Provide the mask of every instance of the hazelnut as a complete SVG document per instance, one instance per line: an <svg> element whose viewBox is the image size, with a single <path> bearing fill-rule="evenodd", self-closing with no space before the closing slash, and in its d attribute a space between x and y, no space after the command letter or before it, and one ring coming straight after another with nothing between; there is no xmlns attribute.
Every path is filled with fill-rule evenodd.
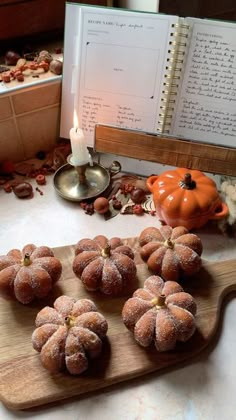
<svg viewBox="0 0 236 420"><path fill-rule="evenodd" d="M52 60L50 64L50 68L49 66L50 71L58 75L62 74L62 70L63 66L62 62L59 60Z"/></svg>
<svg viewBox="0 0 236 420"><path fill-rule="evenodd" d="M109 208L109 200L107 198L103 197L98 197L94 202L94 209L97 213L102 214L104 214L108 212Z"/></svg>
<svg viewBox="0 0 236 420"><path fill-rule="evenodd" d="M33 193L33 189L30 183L26 182L21 182L23 183L19 183L14 186L13 189L14 194L19 198L26 198L32 196Z"/></svg>

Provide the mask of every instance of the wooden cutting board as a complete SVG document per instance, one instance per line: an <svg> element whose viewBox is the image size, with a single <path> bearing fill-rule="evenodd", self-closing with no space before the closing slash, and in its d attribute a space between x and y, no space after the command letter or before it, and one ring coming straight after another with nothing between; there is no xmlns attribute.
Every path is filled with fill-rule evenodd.
<svg viewBox="0 0 236 420"><path fill-rule="evenodd" d="M200 273L189 281L183 284L185 290L190 292L195 298L198 306L197 321L197 331L187 343L178 345L173 352L159 353L153 348L144 349L135 342L131 333L124 327L121 317L121 310L128 296L120 298L109 298L98 294L86 292L80 282L74 275L71 267L74 256L74 246L67 246L54 249L55 255L62 261L63 271L60 281L54 287L53 295L46 301L25 306L14 301L6 300L0 296L0 398L4 404L13 409L24 409L60 400L103 388L115 383L120 382L168 367L177 365L184 361L190 360L204 349L209 343L217 330L222 300L225 295L236 289L236 259L217 263L204 263ZM47 305L52 306L54 299L62 294L78 298L87 297L93 300L109 322L108 339L104 344L103 353L99 360L92 363L87 371L80 376L74 377L66 373L52 375L42 367L38 353L32 348L31 339L36 315L41 308ZM137 283L134 288L142 286L143 282L150 274L140 259L138 252L137 239L124 240L136 250L137 276Z"/></svg>

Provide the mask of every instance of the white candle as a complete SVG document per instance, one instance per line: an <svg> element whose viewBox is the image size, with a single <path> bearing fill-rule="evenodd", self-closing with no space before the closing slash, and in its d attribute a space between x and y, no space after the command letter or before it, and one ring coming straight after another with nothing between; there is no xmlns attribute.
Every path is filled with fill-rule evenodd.
<svg viewBox="0 0 236 420"><path fill-rule="evenodd" d="M69 135L70 135L71 146L72 152L72 161L73 165L78 166L83 165L89 162L90 162L91 158L87 148L86 146L85 137L82 129L78 127L77 116L75 110L74 113L74 126L70 131Z"/></svg>

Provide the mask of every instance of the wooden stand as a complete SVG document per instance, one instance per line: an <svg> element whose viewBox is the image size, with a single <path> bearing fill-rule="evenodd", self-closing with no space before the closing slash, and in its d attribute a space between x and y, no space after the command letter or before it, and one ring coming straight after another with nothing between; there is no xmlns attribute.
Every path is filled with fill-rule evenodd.
<svg viewBox="0 0 236 420"><path fill-rule="evenodd" d="M223 147L204 143L195 142L188 140L182 140L172 137L165 137L161 135L153 135L138 131L127 130L120 128L116 128L104 125L97 125L95 129L95 148L96 152L110 153L123 156L179 167L185 167L191 169L195 169L216 174L232 176L236 176L236 149L227 147Z"/></svg>

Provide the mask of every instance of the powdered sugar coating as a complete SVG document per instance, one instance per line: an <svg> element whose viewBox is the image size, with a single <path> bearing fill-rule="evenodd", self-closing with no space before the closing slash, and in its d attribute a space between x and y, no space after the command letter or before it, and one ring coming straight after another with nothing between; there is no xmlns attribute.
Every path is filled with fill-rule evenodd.
<svg viewBox="0 0 236 420"><path fill-rule="evenodd" d="M33 346L36 351L40 352L42 348L44 345L48 340L55 332L59 327L59 325L58 325L50 323L48 324L46 324L39 327L33 332L32 339Z"/></svg>
<svg viewBox="0 0 236 420"><path fill-rule="evenodd" d="M14 290L15 296L17 300L23 303L27 303L31 301L33 296L38 298L42 298L48 295L52 287L52 281L50 276L46 270L40 268L40 265L36 266L29 267L22 267L18 272L15 278L14 285Z"/></svg>
<svg viewBox="0 0 236 420"><path fill-rule="evenodd" d="M83 238L85 239L81 239L75 246L75 255L77 255L85 251L95 251L100 252L101 247L100 246L98 243L93 240L88 238Z"/></svg>
<svg viewBox="0 0 236 420"><path fill-rule="evenodd" d="M20 258L14 258L13 256L9 255L2 255L4 256L0 256L0 272L4 269L13 265L20 264Z"/></svg>
<svg viewBox="0 0 236 420"><path fill-rule="evenodd" d="M0 292L5 293L10 295L14 295L14 282L15 278L21 267L19 264L12 264L8 266L7 266L1 271L0 272Z"/></svg>
<svg viewBox="0 0 236 420"><path fill-rule="evenodd" d="M140 319L136 322L134 329L134 333L136 340L141 346L146 347L150 346L153 340L153 337L155 333L156 316L157 316L155 311L152 309L142 315Z"/></svg>
<svg viewBox="0 0 236 420"><path fill-rule="evenodd" d="M195 251L188 247L183 245L177 244L175 246L175 254L177 258L179 265L180 270L184 272L185 274L190 275L191 275L197 272L201 267L201 259L197 253Z"/></svg>
<svg viewBox="0 0 236 420"><path fill-rule="evenodd" d="M178 281L183 273L189 276L198 272L201 267L202 242L198 236L194 234L190 234L186 228L181 226L173 228L167 225L159 228L151 227L145 229L140 233L139 242L141 246L140 254L143 260L146 261L149 268L153 273L158 274L165 280L171 280Z"/></svg>
<svg viewBox="0 0 236 420"><path fill-rule="evenodd" d="M47 257L54 257L54 253L53 252L49 247L45 246L41 246L39 247L35 247L34 251L33 249L31 254L29 251L28 253L30 254L32 260L34 260L38 258ZM24 251L23 250L23 255L28 252L27 251L28 250Z"/></svg>
<svg viewBox="0 0 236 420"><path fill-rule="evenodd" d="M134 253L132 249L129 246L125 245L121 245L114 248L116 253L119 253L127 256L133 260L134 258Z"/></svg>
<svg viewBox="0 0 236 420"><path fill-rule="evenodd" d="M178 293L183 292L183 289L181 285L174 281L168 281L163 283L162 293L169 299L169 295L172 295Z"/></svg>
<svg viewBox="0 0 236 420"><path fill-rule="evenodd" d="M202 243L200 239L197 235L189 233L187 233L179 237L174 238L172 233L171 239L174 239L175 241L175 245L183 245L183 246L191 248L194 251L200 256L201 256L203 249Z"/></svg>
<svg viewBox="0 0 236 420"><path fill-rule="evenodd" d="M153 308L151 301L144 300L138 297L134 297L129 299L128 299L125 304L122 311L122 318L125 325L129 330L133 331L135 326L138 321L145 313Z"/></svg>
<svg viewBox="0 0 236 420"><path fill-rule="evenodd" d="M14 249L10 250L6 256L0 256L0 291L10 293L20 302L26 305L36 298L41 299L47 296L52 289L54 283L60 278L62 270L62 266L59 260L55 258L52 250L46 246L37 247L32 244L27 244L22 250Z"/></svg>
<svg viewBox="0 0 236 420"><path fill-rule="evenodd" d="M80 261L77 259L74 264L73 267L75 273L78 277L80 276L83 283L88 291L95 291L99 289L101 281L101 279L103 276L103 271L104 265L106 262L99 254L95 259L91 261L85 266L84 265L84 260L80 265ZM83 259L83 253L82 255L81 253L82 257Z"/></svg>
<svg viewBox="0 0 236 420"><path fill-rule="evenodd" d="M154 227L147 227L149 228L145 228L141 233L139 239L139 243L141 247L150 242L163 242L164 238L160 230Z"/></svg>
<svg viewBox="0 0 236 420"><path fill-rule="evenodd" d="M42 309L37 315L35 322L36 328L32 335L32 344L35 350L39 352L43 366L51 372L56 373L66 368L72 375L79 374L88 368L89 363L89 359L98 357L101 353L102 349L102 340L106 335L108 327L107 321L102 314L98 312L95 303L88 299L82 299L78 300L64 295L58 298L54 303L54 308L48 306Z"/></svg>
<svg viewBox="0 0 236 420"><path fill-rule="evenodd" d="M46 306L37 314L35 322L36 327L39 327L45 324L50 324L63 325L64 323L64 317L54 308L47 306Z"/></svg>
<svg viewBox="0 0 236 420"><path fill-rule="evenodd" d="M60 371L64 369L65 365L65 346L67 334L67 330L66 326L60 326L49 338L45 343L41 349L40 356L41 361L44 367L50 371L50 372L55 373Z"/></svg>
<svg viewBox="0 0 236 420"><path fill-rule="evenodd" d="M147 278L144 283L144 289L147 289L151 294L153 299L156 295L157 296L161 295L164 284L163 279L159 276L152 275Z"/></svg>
<svg viewBox="0 0 236 420"><path fill-rule="evenodd" d="M122 276L117 267L115 263L115 260L107 259L102 261L102 266L101 275L99 279L98 280L98 287L101 292L107 295L117 295L121 293L123 286L123 281ZM93 272L91 270L90 272L90 276L93 276ZM83 275L82 276L82 280L86 286Z"/></svg>
<svg viewBox="0 0 236 420"><path fill-rule="evenodd" d="M65 359L66 365L71 374L75 375L80 374L88 368L88 360L87 355L91 359L97 358L100 354L102 350L102 342L98 336L93 332L88 329L83 328L79 327L74 327L70 329L67 337L65 347Z"/></svg>
<svg viewBox="0 0 236 420"><path fill-rule="evenodd" d="M167 351L172 349L176 346L176 342L180 341L184 342L190 339L194 333L196 328L194 315L196 314L196 303L191 295L183 291L182 287L177 283L173 281L169 281L165 282L161 277L153 275L145 280L143 289L137 289L134 293L132 298L128 299L124 305L122 312L122 318L125 325L129 330L133 332L135 340L142 346L147 347L153 342L158 351Z"/></svg>
<svg viewBox="0 0 236 420"><path fill-rule="evenodd" d="M107 321L106 320L102 314L98 312L93 311L95 312L90 311L92 312L87 312L82 314L75 319L74 324L75 326L82 327L85 329L88 329L94 333L101 338L104 338L106 335L108 327Z"/></svg>
<svg viewBox="0 0 236 420"><path fill-rule="evenodd" d="M53 305L56 311L60 317L64 318L70 314L71 313L76 302L76 299L69 297L65 295L61 295L55 300Z"/></svg>
<svg viewBox="0 0 236 420"><path fill-rule="evenodd" d="M18 249L14 249L10 250L7 254L7 256L8 256L12 258L12 260L17 261L17 260L20 261L22 257L22 252ZM3 257L0 257L0 261L1 259ZM1 266L0 267L2 270ZM6 257L5 255L4 257Z"/></svg>
<svg viewBox="0 0 236 420"><path fill-rule="evenodd" d="M83 314L84 313L97 311L97 308L93 301L92 301L88 299L80 299L76 301L75 302L71 311L72 315L72 316L77 317Z"/></svg>
<svg viewBox="0 0 236 420"><path fill-rule="evenodd" d="M136 277L136 266L133 260L134 258L134 254L131 248L127 245L123 245L121 239L116 237L109 239L102 235L98 235L93 240L89 239L83 239L78 242L75 247L75 258L73 262L73 270L76 276L81 279L86 289L90 291L96 291L98 290L107 295L116 296L122 293Z"/></svg>
<svg viewBox="0 0 236 420"><path fill-rule="evenodd" d="M170 312L166 309L157 312L156 317L156 325L154 338L154 342L156 349L160 352L172 350L175 346L178 338L178 328L174 318Z"/></svg>

